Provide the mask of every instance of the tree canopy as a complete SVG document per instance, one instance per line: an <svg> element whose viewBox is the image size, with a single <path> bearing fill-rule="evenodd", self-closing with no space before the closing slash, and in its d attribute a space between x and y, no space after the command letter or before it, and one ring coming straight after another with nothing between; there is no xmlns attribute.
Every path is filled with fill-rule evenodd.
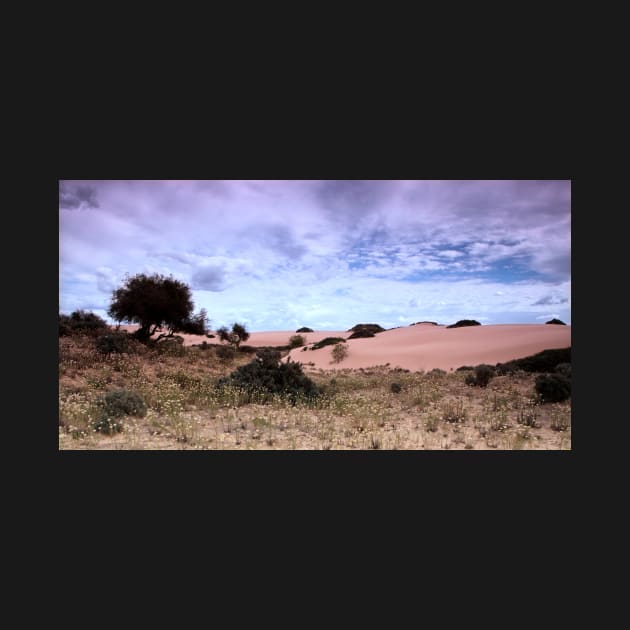
<svg viewBox="0 0 630 630"><path fill-rule="evenodd" d="M172 336L177 332L186 332L194 334L205 334L207 330L207 314L204 308L196 315L191 314L194 307L190 289L186 284L173 278L158 274L149 275L139 274L132 276L127 276L123 286L113 291L111 304L108 310L108 315L118 322L138 323L140 327L134 336L145 342L157 331L167 329L167 334L160 334L159 338Z"/></svg>
<svg viewBox="0 0 630 630"><path fill-rule="evenodd" d="M245 326L238 323L233 323L231 331L224 326L220 328L216 331L220 339L229 343L238 349L242 341L246 341L250 335Z"/></svg>

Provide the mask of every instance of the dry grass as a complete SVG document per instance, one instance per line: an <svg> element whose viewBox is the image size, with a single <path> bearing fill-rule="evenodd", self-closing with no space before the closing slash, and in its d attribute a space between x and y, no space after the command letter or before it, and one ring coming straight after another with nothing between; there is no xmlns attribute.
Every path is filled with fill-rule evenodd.
<svg viewBox="0 0 630 630"><path fill-rule="evenodd" d="M291 404L277 396L268 404L246 404L243 392L235 388L215 389L216 380L252 358L242 353L233 361L220 360L212 349L186 348L183 356L167 356L142 348L139 355L105 357L93 351L93 339L61 338L60 343L59 384L59 449L209 449L410 450L571 449L571 401L541 405L535 400L534 374L495 377L486 389L465 385L465 372L414 373L378 366L369 369L307 372L316 383L325 387L326 394L314 404ZM97 402L105 392L123 387L140 393L149 409L144 418L123 417L123 431L108 437L91 429L98 410ZM400 391L392 391L392 383L400 384Z"/></svg>

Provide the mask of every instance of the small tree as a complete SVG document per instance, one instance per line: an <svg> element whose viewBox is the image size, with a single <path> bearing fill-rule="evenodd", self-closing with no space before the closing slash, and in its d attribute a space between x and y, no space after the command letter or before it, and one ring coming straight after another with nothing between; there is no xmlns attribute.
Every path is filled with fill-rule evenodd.
<svg viewBox="0 0 630 630"><path fill-rule="evenodd" d="M289 342L289 346L291 349L304 346L306 342L306 340L304 336L300 335L294 335L290 337Z"/></svg>
<svg viewBox="0 0 630 630"><path fill-rule="evenodd" d="M234 348L238 349L242 341L246 341L250 335L243 324L234 323L231 330L224 326L215 331L221 340L230 343Z"/></svg>
<svg viewBox="0 0 630 630"><path fill-rule="evenodd" d="M332 349L331 353L334 363L339 363L345 359L348 355L348 349L345 343L337 343Z"/></svg>
<svg viewBox="0 0 630 630"><path fill-rule="evenodd" d="M192 316L193 304L190 289L186 284L171 277L155 274L149 276L145 274L138 274L131 277L126 277L124 285L113 292L108 315L119 323L123 321L140 324L140 328L134 335L145 343L155 332L167 328L167 334L160 334L157 339L171 337L177 332L194 330L196 334L204 334L206 329L207 317L203 308L197 316Z"/></svg>

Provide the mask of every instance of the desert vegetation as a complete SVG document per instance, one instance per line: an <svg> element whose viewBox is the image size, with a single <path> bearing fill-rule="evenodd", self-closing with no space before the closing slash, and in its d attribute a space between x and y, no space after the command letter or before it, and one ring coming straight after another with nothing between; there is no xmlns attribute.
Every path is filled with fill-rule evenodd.
<svg viewBox="0 0 630 630"><path fill-rule="evenodd" d="M548 350L503 364L467 366L448 372L442 369L414 372L387 364L357 369L343 369L351 345L342 337L326 337L309 347L314 350L329 347L331 369L316 368L308 359L298 362L287 356L292 348L308 349L304 335L291 335L286 346L258 347L242 345L250 336L243 323L217 329L218 343L208 343L207 316L203 309L195 316L188 286L167 277L141 275L126 279L124 286L113 292L109 314L119 321L132 321L140 326L134 333L112 328L96 315L85 310L59 316L59 449L305 449L314 450L571 449L571 348ZM349 338L371 337L385 330L377 324L357 324ZM186 346L180 334L193 331L203 342Z"/></svg>
<svg viewBox="0 0 630 630"><path fill-rule="evenodd" d="M126 278L124 284L113 292L108 314L114 321L140 324L134 335L137 339L145 343L152 341L157 342L164 338L172 338L176 332L195 334L206 334L208 321L206 310L202 309L197 315L193 314L193 304L190 288L184 283L173 278L157 274L149 275L137 274ZM157 338L151 339L156 332L160 333ZM166 328L166 333L160 332Z"/></svg>
<svg viewBox="0 0 630 630"><path fill-rule="evenodd" d="M539 373L516 369L502 374L495 372L484 387L467 385L468 376L485 374L485 369L415 372L383 366L354 370L310 370L307 364L280 361L286 350L258 349L255 355L231 345L184 346L175 340L146 345L124 332L117 333L128 338L125 352L101 352L98 348L99 338L83 332L59 337L59 449L255 449L378 450L411 449L420 450L571 449L571 400L566 396L566 381L557 378L570 379L570 366L565 360L549 368L550 360ZM339 339L330 350L346 345Z"/></svg>
<svg viewBox="0 0 630 630"><path fill-rule="evenodd" d="M354 334L364 332L368 332L374 335L377 333L386 331L384 328L378 324L357 324L348 330L348 332L353 332Z"/></svg>
<svg viewBox="0 0 630 630"><path fill-rule="evenodd" d="M465 320L460 320L453 324L446 326L446 328L456 328L470 326L481 326L480 322L473 320L463 319Z"/></svg>

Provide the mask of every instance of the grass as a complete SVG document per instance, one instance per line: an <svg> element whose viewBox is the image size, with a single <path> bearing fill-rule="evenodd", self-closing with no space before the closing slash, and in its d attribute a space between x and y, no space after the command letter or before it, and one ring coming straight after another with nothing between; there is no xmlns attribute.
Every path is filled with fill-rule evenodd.
<svg viewBox="0 0 630 630"><path fill-rule="evenodd" d="M145 349L138 354L101 355L95 348L93 338L60 338L59 343L59 449L107 449L336 450L438 450L571 449L571 400L541 405L533 390L536 374L523 372L494 377L486 389L465 385L466 372L406 372L379 365L363 370L313 370L306 372L325 393L315 401L298 400L293 404L279 395L258 398L236 386L214 387L219 379L252 359L250 355L238 353L228 361L216 355L216 348L185 347L181 357ZM145 416L121 416L122 430L109 435L93 430L99 413L99 402L109 392L125 389L137 392L148 408Z"/></svg>

